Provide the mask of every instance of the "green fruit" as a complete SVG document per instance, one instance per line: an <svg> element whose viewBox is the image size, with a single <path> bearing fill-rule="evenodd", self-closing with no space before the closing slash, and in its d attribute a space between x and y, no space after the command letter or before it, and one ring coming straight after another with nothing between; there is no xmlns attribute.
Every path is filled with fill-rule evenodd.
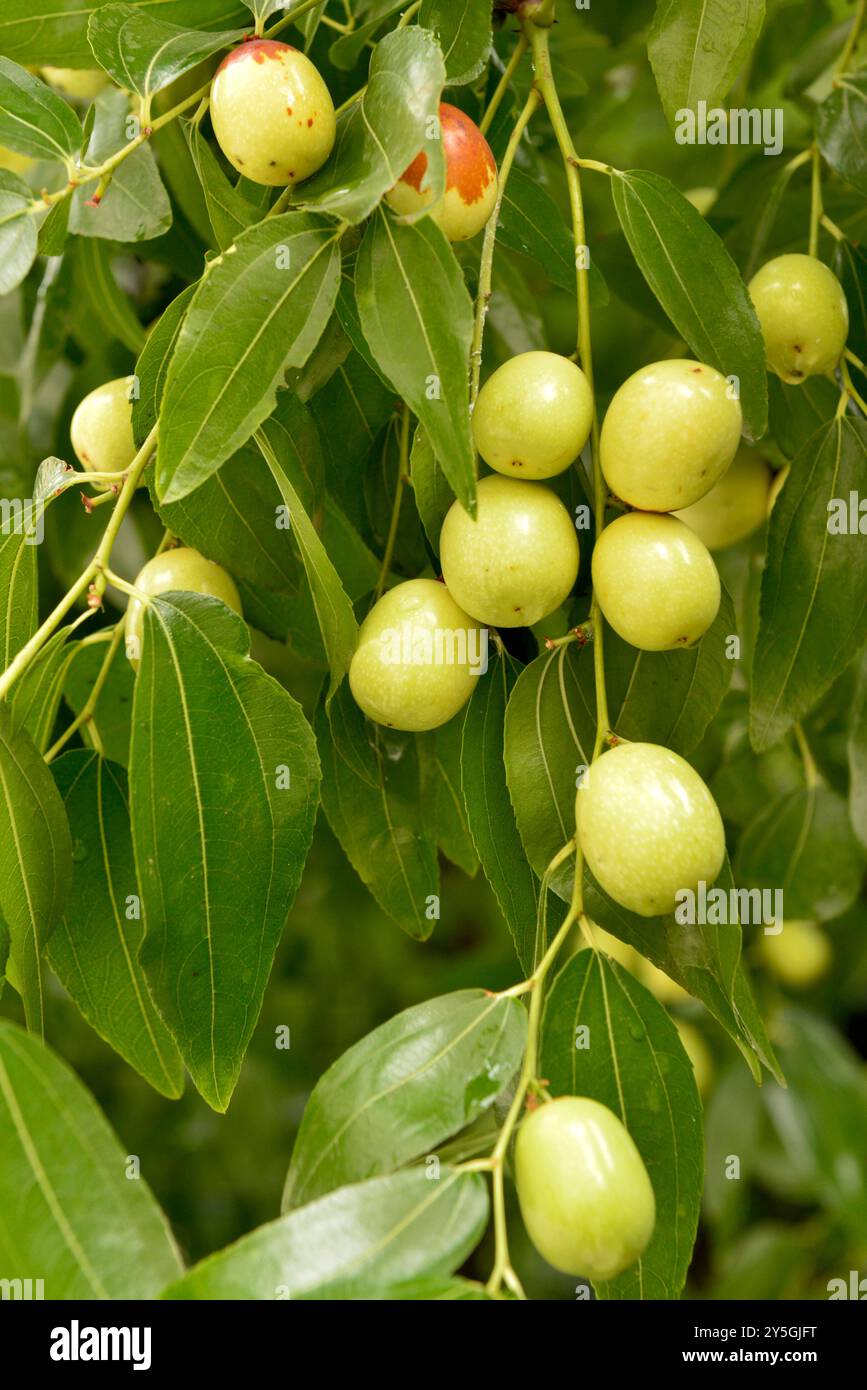
<svg viewBox="0 0 867 1390"><path fill-rule="evenodd" d="M20 154L0 145L0 169L4 169L17 174L25 174L36 162L32 157Z"/></svg>
<svg viewBox="0 0 867 1390"><path fill-rule="evenodd" d="M684 193L685 198L691 203L702 216L706 216L711 210L719 195L718 188L706 186L697 186Z"/></svg>
<svg viewBox="0 0 867 1390"><path fill-rule="evenodd" d="M620 905L644 917L667 915L675 909L680 892L697 890L700 881L710 887L721 870L726 849L722 819L710 791L694 769L672 750L650 743L622 743L602 754L586 772L576 794L576 823L579 842L587 863L601 888Z"/></svg>
<svg viewBox="0 0 867 1390"><path fill-rule="evenodd" d="M849 325L847 302L840 282L828 267L814 257L795 253L778 256L764 265L753 278L748 287L764 336L768 368L789 384L800 384L806 377L827 372L835 367L845 348Z"/></svg>
<svg viewBox="0 0 867 1390"><path fill-rule="evenodd" d="M638 969L641 958L632 946L622 941L594 923L593 930L593 942L598 950L635 974ZM582 938L578 950L589 949L589 944Z"/></svg>
<svg viewBox="0 0 867 1390"><path fill-rule="evenodd" d="M529 351L511 358L494 372L478 395L472 420L475 444L484 461L499 473L530 480L549 478L564 471L579 455L589 436L593 414L593 399L589 384L581 369L567 358L547 351Z"/></svg>
<svg viewBox="0 0 867 1390"><path fill-rule="evenodd" d="M579 549L575 528L567 510L556 494L539 483L525 483L491 474L479 482L477 518L473 518L455 501L445 518L440 539L440 560L446 587L460 607L482 623L500 627L529 626L551 613L570 593L578 573Z"/></svg>
<svg viewBox="0 0 867 1390"><path fill-rule="evenodd" d="M654 363L636 372L616 391L605 417L601 433L600 454L604 475L612 492L633 507L662 512L689 506L709 491L733 461L740 439L743 413L725 378L711 366L689 360L676 359Z"/></svg>
<svg viewBox="0 0 867 1390"><path fill-rule="evenodd" d="M254 39L231 51L217 69L211 89L210 112L214 134L225 156L239 172L257 183L273 186L295 184L311 176L326 162L334 145L337 123L330 93L317 69L304 54L278 40Z"/></svg>
<svg viewBox="0 0 867 1390"><path fill-rule="evenodd" d="M681 1019L676 1019L675 1024L679 1034L681 1043L692 1065L699 1094L704 1095L708 1089L713 1077L713 1061L706 1043L699 1030L690 1023Z"/></svg>
<svg viewBox="0 0 867 1390"><path fill-rule="evenodd" d="M624 640L644 651L663 651L692 645L708 630L719 610L721 589L718 571L704 543L680 520L665 514L633 512L621 516L604 529L597 542L592 557L593 586L605 619Z"/></svg>
<svg viewBox="0 0 867 1390"><path fill-rule="evenodd" d="M92 391L80 401L72 417L70 428L70 437L74 451L85 470L93 472L120 473L128 469L137 453L132 426L132 405L129 393L136 378L130 376L109 381ZM105 490L109 484L93 484L100 490Z"/></svg>
<svg viewBox="0 0 867 1390"><path fill-rule="evenodd" d="M826 934L811 921L786 919L779 934L762 933L759 938L759 953L765 964L784 985L794 989L806 989L813 985L827 972L832 960L831 944Z"/></svg>
<svg viewBox="0 0 867 1390"><path fill-rule="evenodd" d="M186 591L213 597L222 601L239 614L243 613L240 596L232 577L221 567L191 548L175 548L154 557L140 570L134 586L145 595L154 596L173 591ZM128 604L125 629L126 653L133 666L137 668L141 657L145 602L132 595Z"/></svg>
<svg viewBox="0 0 867 1390"><path fill-rule="evenodd" d="M560 1271L598 1281L614 1278L637 1260L652 1237L656 1217L654 1193L642 1157L626 1128L610 1109L590 1098L567 1096L541 1105L525 1118L519 1130L515 1150L516 1183L523 1222L535 1247L547 1262Z"/></svg>
<svg viewBox="0 0 867 1390"><path fill-rule="evenodd" d="M106 87L110 80L107 74L99 69L75 69L46 66L41 68L41 73L47 82L68 97L81 100L91 99Z"/></svg>
<svg viewBox="0 0 867 1390"><path fill-rule="evenodd" d="M350 665L349 682L354 698L364 713L376 722L397 729L419 731L433 729L447 722L464 706L474 690L476 679L485 670L487 647L484 629L459 608L443 584L427 579L416 579L398 585L380 598L360 628L358 646Z"/></svg>
<svg viewBox="0 0 867 1390"><path fill-rule="evenodd" d="M497 167L489 145L476 124L461 109L444 102L439 107L440 135L445 166L445 194L435 201L433 189L429 186L427 153L422 149L386 196L386 201L401 217L420 214L426 207L449 241L456 242L474 237L487 223L496 204L498 189Z"/></svg>
<svg viewBox="0 0 867 1390"><path fill-rule="evenodd" d="M673 514L688 525L711 551L722 550L748 537L762 525L767 518L772 474L768 464L760 455L746 448L741 448L727 471L708 493L696 503Z"/></svg>
<svg viewBox="0 0 867 1390"><path fill-rule="evenodd" d="M768 497L768 502L767 515L770 516L775 506L779 496L784 487L790 472L790 465L786 464L774 476L771 485Z"/></svg>
<svg viewBox="0 0 867 1390"><path fill-rule="evenodd" d="M689 993L676 981L644 956L638 956L637 977L661 1004L667 1005L685 1001L689 999Z"/></svg>

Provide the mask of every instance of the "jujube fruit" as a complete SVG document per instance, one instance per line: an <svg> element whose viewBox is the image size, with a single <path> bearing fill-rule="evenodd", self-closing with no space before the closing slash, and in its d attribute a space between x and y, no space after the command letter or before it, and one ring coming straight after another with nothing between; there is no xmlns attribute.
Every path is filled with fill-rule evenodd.
<svg viewBox="0 0 867 1390"><path fill-rule="evenodd" d="M635 511L621 516L605 528L597 541L592 558L593 585L605 619L624 640L644 651L663 651L691 645L704 635L719 611L721 589L718 571L704 543L685 523L670 515Z"/></svg>
<svg viewBox="0 0 867 1390"><path fill-rule="evenodd" d="M713 1075L713 1059L705 1041L699 1030L686 1020L676 1018L675 1023L683 1047L692 1065L699 1094L704 1095L709 1088Z"/></svg>
<svg viewBox="0 0 867 1390"><path fill-rule="evenodd" d="M631 506L649 511L669 511L688 506L708 492L731 464L739 443L742 425L742 411L725 378L711 366L690 360L676 359L649 364L628 378L615 393L604 419L600 442L600 459L605 478L612 492Z"/></svg>
<svg viewBox="0 0 867 1390"><path fill-rule="evenodd" d="M225 569L204 557L195 549L182 547L165 551L149 560L135 579L135 587L150 597L173 591L187 591L219 599L238 614L242 613L241 599L234 581ZM126 653L134 667L138 666L141 655L145 603L136 596L130 596L125 623Z"/></svg>
<svg viewBox="0 0 867 1390"><path fill-rule="evenodd" d="M440 537L440 561L446 586L459 606L480 622L499 627L530 626L555 610L571 591L578 573L579 549L575 528L567 509L554 492L542 485L491 475L478 482L477 517L471 518L458 501L453 504L446 516Z"/></svg>
<svg viewBox="0 0 867 1390"><path fill-rule="evenodd" d="M85 470L92 472L121 473L129 468L137 453L132 425L132 405L130 394L134 381L134 376L110 380L91 391L78 403L70 424L70 437L74 451ZM94 487L104 491L109 484L94 483Z"/></svg>
<svg viewBox="0 0 867 1390"><path fill-rule="evenodd" d="M849 325L848 306L840 281L825 264L812 256L790 253L775 258L764 265L751 280L748 289L760 323L765 343L767 367L789 384L800 384L806 377L827 372L835 367L845 347Z"/></svg>
<svg viewBox="0 0 867 1390"><path fill-rule="evenodd" d="M766 966L785 985L794 989L806 989L816 983L828 970L832 957L831 945L828 937L813 921L785 919L779 933L762 933L759 938L759 953Z"/></svg>
<svg viewBox="0 0 867 1390"><path fill-rule="evenodd" d="M486 463L501 474L533 480L552 477L567 468L581 452L589 436L593 414L593 399L589 384L582 370L568 358L546 351L530 351L514 356L497 369L483 386L473 411L472 424L476 448Z"/></svg>
<svg viewBox="0 0 867 1390"><path fill-rule="evenodd" d="M687 990L654 963L643 956L638 956L637 977L661 1004L668 1005L686 1001L690 997Z"/></svg>
<svg viewBox="0 0 867 1390"><path fill-rule="evenodd" d="M211 90L210 112L215 137L228 160L239 172L255 182L273 186L295 184L311 176L325 163L334 145L337 123L330 93L317 69L304 54L284 43L257 38L231 51L216 70Z"/></svg>
<svg viewBox="0 0 867 1390"><path fill-rule="evenodd" d="M696 891L700 881L711 886L722 868L725 852L724 830L718 807L703 780L685 760L668 748L649 743L621 743L602 754L585 773L576 794L576 825L579 842L588 866L602 889L620 905L644 917L671 914L682 891Z"/></svg>
<svg viewBox="0 0 867 1390"><path fill-rule="evenodd" d="M567 1096L540 1105L524 1119L517 1136L515 1152L516 1185L524 1225L536 1249L556 1270L597 1280L612 1279L638 1260L652 1237L656 1214L654 1192L642 1158L627 1129L612 1111L592 1098Z"/></svg>
<svg viewBox="0 0 867 1390"><path fill-rule="evenodd" d="M759 454L746 448L741 448L727 471L707 494L698 501L674 514L689 526L711 551L724 549L746 538L759 528L767 518L772 475L769 465Z"/></svg>
<svg viewBox="0 0 867 1390"><path fill-rule="evenodd" d="M354 698L365 714L378 723L401 730L418 731L433 729L447 722L462 708L474 690L486 649L479 640L483 629L459 607L443 584L429 579L416 579L400 584L382 596L361 625L357 648L350 665L349 682Z"/></svg>
<svg viewBox="0 0 867 1390"><path fill-rule="evenodd" d="M88 100L99 94L110 82L108 74L100 69L76 69L45 66L40 69L42 75L48 83L65 95L80 100Z"/></svg>
<svg viewBox="0 0 867 1390"><path fill-rule="evenodd" d="M437 200L429 184L429 163L427 153L422 149L386 196L386 201L400 216L409 216L428 208L431 216L451 242L465 240L476 235L488 221L496 203L498 186L497 167L489 145L476 124L464 112L445 102L439 108L440 135L445 165L445 193Z"/></svg>

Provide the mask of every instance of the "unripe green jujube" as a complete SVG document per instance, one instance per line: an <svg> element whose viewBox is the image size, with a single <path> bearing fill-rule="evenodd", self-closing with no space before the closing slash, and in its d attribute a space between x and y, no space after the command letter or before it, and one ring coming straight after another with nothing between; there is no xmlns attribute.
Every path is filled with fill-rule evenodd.
<svg viewBox="0 0 867 1390"><path fill-rule="evenodd" d="M812 921L785 919L778 933L761 933L759 940L759 953L765 965L783 984L793 989L806 989L818 982L830 967L832 956L831 944L827 934Z"/></svg>
<svg viewBox="0 0 867 1390"><path fill-rule="evenodd" d="M705 496L687 508L673 514L687 524L711 551L722 550L748 537L762 525L767 518L772 475L769 465L758 453L744 447L739 450L728 470Z"/></svg>
<svg viewBox="0 0 867 1390"><path fill-rule="evenodd" d="M565 1096L543 1104L526 1116L519 1130L515 1150L515 1178L523 1222L535 1247L550 1265L562 1272L598 1280L612 1279L638 1260L652 1237L656 1215L654 1192L644 1162L629 1132L615 1114L603 1104L586 1097Z"/></svg>
<svg viewBox="0 0 867 1390"><path fill-rule="evenodd" d="M501 474L532 480L545 479L561 473L578 457L589 436L593 414L593 397L585 374L575 363L560 355L545 351L527 351L508 360L496 370L481 389L471 418L476 446L484 461Z"/></svg>
<svg viewBox="0 0 867 1390"><path fill-rule="evenodd" d="M130 376L109 381L91 391L79 403L72 417L70 428L70 437L74 451L85 470L92 472L120 473L128 469L137 453L132 426L132 405L130 394L135 378ZM95 483L96 488L104 490L110 485Z"/></svg>
<svg viewBox="0 0 867 1390"><path fill-rule="evenodd" d="M80 100L92 99L110 83L109 75L101 69L77 69L48 66L43 66L40 73L48 83L68 97Z"/></svg>
<svg viewBox="0 0 867 1390"><path fill-rule="evenodd" d="M241 599L234 581L227 571L192 548L181 547L165 551L149 560L136 577L135 587L148 597L174 591L188 591L219 599L238 614L242 613ZM133 666L137 667L141 658L145 602L134 596L130 596L125 623L125 637L126 653Z"/></svg>
<svg viewBox="0 0 867 1390"><path fill-rule="evenodd" d="M483 628L459 608L444 584L428 579L416 579L399 584L381 597L360 627L358 645L349 669L349 681L353 696L364 713L378 723L401 730L422 731L436 728L451 719L467 703L484 668L487 649Z"/></svg>
<svg viewBox="0 0 867 1390"><path fill-rule="evenodd" d="M600 442L601 465L610 490L629 505L647 511L670 511L691 505L711 489L732 462L741 437L742 409L725 377L709 365L683 358L657 362L639 370L624 382L613 397L603 423Z"/></svg>
<svg viewBox="0 0 867 1390"><path fill-rule="evenodd" d="M767 366L788 384L799 384L810 376L827 372L835 367L841 356L848 336L849 318L847 302L840 281L825 264L812 256L790 253L775 258L764 265L753 278L748 287L764 336Z"/></svg>
<svg viewBox="0 0 867 1390"><path fill-rule="evenodd" d="M479 481L477 515L472 519L458 501L453 504L445 518L440 537L440 563L447 588L460 607L479 622L498 627L531 626L555 610L570 593L578 574L579 548L575 528L566 507L552 490L538 483L527 483L493 474Z"/></svg>
<svg viewBox="0 0 867 1390"><path fill-rule="evenodd" d="M576 825L579 842L589 868L602 889L621 906L647 917L671 914L682 892L696 891L701 881L710 887L721 870L725 853L724 829L717 805L703 780L685 760L668 748L649 743L621 743L602 754L585 773L576 794Z"/></svg>
<svg viewBox="0 0 867 1390"><path fill-rule="evenodd" d="M604 529L594 548L592 563L593 586L605 619L624 640L644 651L663 651L691 645L702 637L714 620L719 609L721 589L718 571L705 545L685 523L670 515L635 511L621 516Z"/></svg>
<svg viewBox="0 0 867 1390"><path fill-rule="evenodd" d="M210 112L215 137L227 159L240 173L258 183L271 186L295 184L307 179L325 163L333 148L336 131L335 113L329 90L314 64L302 53L277 40L254 39L231 51L219 66L212 82Z"/></svg>

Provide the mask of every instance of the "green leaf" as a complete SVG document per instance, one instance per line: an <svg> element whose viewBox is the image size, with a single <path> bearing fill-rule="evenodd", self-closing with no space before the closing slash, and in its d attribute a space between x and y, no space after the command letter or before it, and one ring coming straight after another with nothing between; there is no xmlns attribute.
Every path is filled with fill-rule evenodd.
<svg viewBox="0 0 867 1390"><path fill-rule="evenodd" d="M52 767L75 837L75 879L65 915L49 942L48 957L51 967L90 1025L161 1094L175 1099L183 1092L183 1061L151 998L137 953L144 934L139 914L125 772L91 751L77 750L63 755Z"/></svg>
<svg viewBox="0 0 867 1390"><path fill-rule="evenodd" d="M0 666L4 670L36 630L38 616L37 605L37 559L35 526L39 518L23 509L19 512L20 522L16 530L6 517L14 518L15 501L10 499L5 502L3 524L0 534Z"/></svg>
<svg viewBox="0 0 867 1390"><path fill-rule="evenodd" d="M765 0L659 0L648 40L648 54L668 121L676 129L679 114L685 107L695 111L700 100L706 102L708 108L720 106L759 38L765 17Z"/></svg>
<svg viewBox="0 0 867 1390"><path fill-rule="evenodd" d="M498 241L534 260L544 271L551 282L575 296L577 291L575 255L572 237L560 209L542 184L519 168L514 168L503 191L497 235ZM595 262L591 260L589 268L590 305L604 307L609 301L608 288Z"/></svg>
<svg viewBox="0 0 867 1390"><path fill-rule="evenodd" d="M188 594L153 599L145 614L141 662L136 682L130 762L131 822L145 927L141 958L155 1001L201 1094L218 1111L227 1108L258 1015L273 957L298 885L312 834L317 798L318 764L311 730L293 698L248 657L249 637L244 623L219 602Z"/></svg>
<svg viewBox="0 0 867 1390"><path fill-rule="evenodd" d="M5 1136L0 1159L0 1207L5 1215L0 1229L0 1262L6 1279L44 1279L44 1297L55 1301L154 1299L166 1282L181 1275L182 1263L164 1216L143 1179L129 1181L128 1156L94 1100L68 1066L35 1039L7 1021L0 1021L0 1128Z"/></svg>
<svg viewBox="0 0 867 1390"><path fill-rule="evenodd" d="M165 385L166 376L186 311L198 286L190 285L172 300L148 334L135 368L135 375L138 381L139 393L132 403L132 417L135 440L139 448L157 423Z"/></svg>
<svg viewBox="0 0 867 1390"><path fill-rule="evenodd" d="M94 181L73 192L68 229L81 237L96 237L119 242L136 242L153 239L168 231L172 221L171 205L159 175L153 154L147 145L143 145L118 165L98 207L86 206L98 187ZM86 153L86 163L98 166L126 145L129 139L127 124L130 115L127 95L110 87L98 95L94 102L95 122Z"/></svg>
<svg viewBox="0 0 867 1390"><path fill-rule="evenodd" d="M420 427L415 430L410 457L410 477L418 511L429 543L433 551L438 555L440 534L445 517L456 497L433 451L425 431Z"/></svg>
<svg viewBox="0 0 867 1390"><path fill-rule="evenodd" d="M88 23L92 15L102 7L103 0L44 0L4 0L0 24L0 50L24 64L42 64L93 68L93 54L87 38ZM209 29L249 23L249 12L235 0L159 0L160 19L192 29ZM150 7L148 0L137 8Z"/></svg>
<svg viewBox="0 0 867 1390"><path fill-rule="evenodd" d="M615 1299L677 1299L681 1294L692 1255L699 1215L704 1172L701 1106L691 1063L684 1050L676 1028L662 1005L620 965L594 950L586 950L571 958L557 976L545 1004L540 1067L553 1094L587 1096L609 1107L624 1123L644 1160L656 1198L656 1223L653 1237L641 1258L620 1276L596 1285L597 1297Z"/></svg>
<svg viewBox="0 0 867 1390"><path fill-rule="evenodd" d="M848 514L853 494L858 493L867 459L867 423L859 417L844 416L817 430L804 445L779 496L770 519L766 565L762 577L760 617L752 675L750 730L753 746L758 752L777 743L798 719L811 710L863 644L867 609L867 547ZM845 530L836 533L838 510L843 512Z"/></svg>
<svg viewBox="0 0 867 1390"><path fill-rule="evenodd" d="M475 510L475 452L470 431L467 363L472 335L472 306L454 254L440 229L428 217L411 225L400 224L380 209L369 225L358 256L356 287L363 331L376 362L421 422L451 487L468 511Z"/></svg>
<svg viewBox="0 0 867 1390"><path fill-rule="evenodd" d="M192 121L182 120L181 125L201 186L213 235L221 251L227 250L244 230L257 220L256 210L238 189L230 182L206 138L202 134L200 125Z"/></svg>
<svg viewBox="0 0 867 1390"><path fill-rule="evenodd" d="M335 147L324 168L300 188L298 202L305 207L329 212L352 224L360 223L374 210L379 202L426 145L430 152L428 175L436 192L445 187L441 141L428 139L432 121L437 126L439 100L445 76L442 54L432 36L416 26L393 31L377 43L371 62L367 86L361 95L338 119Z"/></svg>
<svg viewBox="0 0 867 1390"><path fill-rule="evenodd" d="M137 93L144 101L147 109L154 94L211 55L240 41L244 36L244 30L203 31L166 23L148 14L139 6L115 3L102 6L92 14L88 24L88 39L95 59L120 87Z"/></svg>
<svg viewBox="0 0 867 1390"><path fill-rule="evenodd" d="M83 236L76 244L79 267L79 285L84 288L88 302L88 309L109 340L115 339L136 355L141 352L146 340L145 332L131 306L129 298L118 286L111 269L111 255L104 241Z"/></svg>
<svg viewBox="0 0 867 1390"><path fill-rule="evenodd" d="M461 761L463 718L459 714L440 728L419 736L418 743L422 781L422 798L434 829L438 845L447 858L470 876L474 876L480 864L469 828L461 787Z"/></svg>
<svg viewBox="0 0 867 1390"><path fill-rule="evenodd" d="M69 628L60 628L46 643L13 687L10 698L15 728L26 730L40 753L45 753L49 746L60 704L66 673L76 651L77 643L69 640Z"/></svg>
<svg viewBox="0 0 867 1390"><path fill-rule="evenodd" d="M302 366L313 350L333 310L340 273L339 232L320 218L294 212L268 219L240 235L233 248L211 262L190 303L177 336L166 379L161 412L156 481L163 502L176 501L190 493L239 449L274 409L278 389L289 366Z"/></svg>
<svg viewBox="0 0 867 1390"><path fill-rule="evenodd" d="M33 201L32 191L19 177L5 170L0 170L0 295L7 295L23 280L29 271L37 254L38 237L35 220L27 211Z"/></svg>
<svg viewBox="0 0 867 1390"><path fill-rule="evenodd" d="M23 999L29 1029L41 1032L45 1020L40 958L44 947L64 908L73 872L71 837L66 813L50 772L27 732L15 729L14 716L6 705L0 705L0 913L8 926L11 943L8 977Z"/></svg>
<svg viewBox="0 0 867 1390"><path fill-rule="evenodd" d="M812 436L820 426L830 425L836 413L840 395L835 383L824 377L808 377L800 386L791 386L783 383L773 374L769 374L769 419L771 435L787 458L794 459L801 451L806 440Z"/></svg>
<svg viewBox="0 0 867 1390"><path fill-rule="evenodd" d="M90 744L94 733L106 758L123 767L128 766L134 689L133 669L121 646L114 654L106 681L91 719L80 731L82 738ZM79 714L87 702L103 662L105 651L101 644L93 647L80 647L74 654L66 676L63 695L74 714Z"/></svg>
<svg viewBox="0 0 867 1390"><path fill-rule="evenodd" d="M327 711L321 704L315 724L323 771L322 802L328 822L352 865L381 907L408 935L424 941L434 928L435 916L429 915L432 900L439 896L439 869L436 851L421 804L418 759L414 737L367 723L345 683L337 692Z"/></svg>
<svg viewBox="0 0 867 1390"><path fill-rule="evenodd" d="M579 771L591 761L596 727L593 651L573 643L542 654L523 670L510 697L505 724L504 758L510 794L527 859L539 876L574 831L576 787ZM640 652L606 628L605 644L607 690L611 725L623 739L661 743L684 755L695 748L718 709L732 677L734 663L726 658L726 639L736 631L732 602L724 589L720 612L703 639L689 650L659 653ZM551 886L567 901L571 898L573 869L568 863L555 875Z"/></svg>
<svg viewBox="0 0 867 1390"><path fill-rule="evenodd" d="M79 151L82 139L82 128L77 116L68 103L41 80L8 58L0 56L0 144L19 153L38 159L67 161Z"/></svg>
<svg viewBox="0 0 867 1390"><path fill-rule="evenodd" d="M668 179L654 173L634 169L612 177L612 190L617 214L636 261L658 301L699 360L716 367L724 376L737 378L746 429L754 440L764 433L767 422L767 396L764 343L756 315L744 283L730 254L708 223Z"/></svg>
<svg viewBox="0 0 867 1390"><path fill-rule="evenodd" d="M821 786L800 788L771 802L753 819L740 838L736 866L737 881L746 886L782 890L786 918L829 920L844 913L858 897L865 868L865 853L851 830L846 802L836 792Z"/></svg>
<svg viewBox="0 0 867 1390"><path fill-rule="evenodd" d="M363 1299L371 1288L403 1283L425 1276L445 1277L459 1267L481 1237L488 1214L487 1190L480 1174L462 1173L444 1166L435 1180L419 1168L342 1188L255 1231L223 1251L201 1262L165 1291L164 1298L195 1300L312 1300Z"/></svg>
<svg viewBox="0 0 867 1390"><path fill-rule="evenodd" d="M358 629L351 603L324 545L271 442L264 431L257 436L257 441L291 520L292 532L299 549L310 589L310 595L328 658L330 674L327 702L331 700L349 666L356 646Z"/></svg>
<svg viewBox="0 0 867 1390"><path fill-rule="evenodd" d="M816 134L820 150L827 163L845 180L862 194L867 194L867 73L837 75L832 92L816 109Z"/></svg>
<svg viewBox="0 0 867 1390"><path fill-rule="evenodd" d="M408 1008L363 1038L334 1063L316 1085L306 1107L290 1165L283 1200L283 1211L298 1207L344 1185L395 1171L414 1159L433 1153L439 1144L468 1125L491 1106L510 1081L520 1063L526 1036L526 1012L520 1003L478 990L461 990Z"/></svg>
<svg viewBox="0 0 867 1390"><path fill-rule="evenodd" d="M423 28L433 30L445 58L446 79L450 85L461 85L471 82L481 74L490 55L492 41L491 20L491 6L487 0L423 0L417 23Z"/></svg>
<svg viewBox="0 0 867 1390"><path fill-rule="evenodd" d="M318 424L325 456L329 488L355 526L364 532L367 528L367 511L359 478L364 476L368 460L382 429L393 415L396 393L385 386L359 353L351 351L335 371L325 386L310 399L309 408Z"/></svg>
<svg viewBox="0 0 867 1390"><path fill-rule="evenodd" d="M504 724L508 698L515 680L510 658L498 657L485 676L480 677L467 709L463 725L462 754L462 792L470 832L483 869L493 889L511 933L518 958L526 974L533 970L539 893L538 883L525 857L508 792L503 754ZM574 824L557 849L573 836Z"/></svg>
<svg viewBox="0 0 867 1390"><path fill-rule="evenodd" d="M389 18L403 7L404 0L370 0L363 22L350 32L338 38L331 46L329 53L329 61L336 68L348 71L355 67L367 43Z"/></svg>

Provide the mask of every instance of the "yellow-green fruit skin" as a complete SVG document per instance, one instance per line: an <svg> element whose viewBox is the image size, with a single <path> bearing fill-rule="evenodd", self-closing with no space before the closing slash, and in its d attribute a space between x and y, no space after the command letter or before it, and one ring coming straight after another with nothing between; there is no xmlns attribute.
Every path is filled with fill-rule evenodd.
<svg viewBox="0 0 867 1390"><path fill-rule="evenodd" d="M707 216L719 196L717 188L708 186L698 186L686 191L684 196L702 216Z"/></svg>
<svg viewBox="0 0 867 1390"><path fill-rule="evenodd" d="M229 162L250 180L272 186L295 184L309 177L325 163L333 148L337 126L331 96L317 69L304 54L275 40L254 40L231 52L217 70L212 84L210 111L214 134Z"/></svg>
<svg viewBox="0 0 867 1390"><path fill-rule="evenodd" d="M497 166L489 146L477 125L461 109L442 102L439 109L439 129L445 166L445 191L436 201L431 183L427 151L421 151L386 195L387 202L400 217L418 216L426 209L450 242L457 242L473 238L487 223L496 205L498 190Z"/></svg>
<svg viewBox="0 0 867 1390"><path fill-rule="evenodd" d="M408 731L426 731L448 722L469 700L484 664L483 629L459 607L443 584L423 578L401 583L381 597L360 627L358 645L350 666L349 681L354 699L366 715L381 725Z"/></svg>
<svg viewBox="0 0 867 1390"><path fill-rule="evenodd" d="M238 589L228 572L192 548L175 548L154 557L142 568L135 581L135 587L150 596L176 591L188 591L219 599L239 615L243 611ZM125 632L126 652L133 666L137 668L141 655L145 604L133 595L127 607Z"/></svg>
<svg viewBox="0 0 867 1390"><path fill-rule="evenodd" d="M700 881L710 887L722 868L725 851L724 829L718 808L704 781L685 760L668 748L648 743L622 743L602 754L584 775L576 794L576 824L579 841L588 866L602 889L621 906L644 917L667 915L675 909L680 892L696 891Z"/></svg>
<svg viewBox="0 0 867 1390"><path fill-rule="evenodd" d="M474 519L455 501L446 516L440 536L440 561L446 586L460 607L481 623L498 627L530 626L555 610L569 594L578 575L579 547L575 528L566 508L554 492L539 483L526 483L492 474L478 484L477 515Z"/></svg>
<svg viewBox="0 0 867 1390"><path fill-rule="evenodd" d="M592 560L593 586L605 619L624 640L644 651L664 651L692 645L707 631L719 611L721 588L718 572L706 546L692 530L681 521L667 514L632 512L618 518L604 529L594 549Z"/></svg>
<svg viewBox="0 0 867 1390"><path fill-rule="evenodd" d="M713 1077L713 1063L710 1052L699 1030L687 1021L678 1018L675 1022L682 1045L692 1065L698 1090L701 1096L707 1092Z"/></svg>
<svg viewBox="0 0 867 1390"><path fill-rule="evenodd" d="M768 498L768 508L767 515L770 516L783 489L790 472L790 465L784 465L774 476L771 485Z"/></svg>
<svg viewBox="0 0 867 1390"><path fill-rule="evenodd" d="M557 1270L599 1281L613 1278L636 1262L653 1235L656 1213L653 1189L640 1153L625 1127L612 1111L593 1099L569 1096L543 1104L527 1116L519 1129L515 1152L516 1184L523 1221L536 1250Z"/></svg>
<svg viewBox="0 0 867 1390"><path fill-rule="evenodd" d="M761 933L759 950L764 963L783 984L795 990L810 988L826 973L831 963L832 953L828 936L812 921L785 919L781 932L774 934Z"/></svg>
<svg viewBox="0 0 867 1390"><path fill-rule="evenodd" d="M107 74L99 69L72 69L47 66L41 69L41 73L48 83L69 97L82 100L92 99L108 85L110 80Z"/></svg>
<svg viewBox="0 0 867 1390"><path fill-rule="evenodd" d="M759 454L741 447L727 471L708 493L696 503L673 514L689 526L711 551L722 550L748 537L762 525L768 513L772 473L766 461Z"/></svg>
<svg viewBox="0 0 867 1390"><path fill-rule="evenodd" d="M111 380L96 388L80 401L73 415L70 426L70 437L74 451L85 470L93 472L123 472L130 466L137 452L132 427L132 405L129 394L134 382L133 376ZM94 483L97 490L104 490L109 485Z"/></svg>
<svg viewBox="0 0 867 1390"><path fill-rule="evenodd" d="M26 172L37 162L29 156L20 154L0 145L0 169L4 169L17 174L22 174Z"/></svg>
<svg viewBox="0 0 867 1390"><path fill-rule="evenodd" d="M793 253L780 256L766 263L751 280L748 289L760 323L765 342L767 366L788 384L800 384L807 377L829 371L836 365L845 347L849 325L847 301L839 280L826 265L814 257Z"/></svg>
<svg viewBox="0 0 867 1390"><path fill-rule="evenodd" d="M472 419L476 449L488 465L503 475L532 480L546 479L564 471L579 455L589 436L593 414L593 396L583 371L566 357L546 351L530 351L511 358L494 372L479 393Z"/></svg>
<svg viewBox="0 0 867 1390"><path fill-rule="evenodd" d="M629 377L613 396L604 420L600 440L601 465L610 491L633 507L648 511L671 511L691 505L711 489L732 462L741 437L742 411L725 378L710 365L682 359L673 359L650 364Z"/></svg>
<svg viewBox="0 0 867 1390"><path fill-rule="evenodd" d="M638 956L637 975L639 979L650 991L659 1002L667 1005L686 1001L690 997L688 991L645 957Z"/></svg>

